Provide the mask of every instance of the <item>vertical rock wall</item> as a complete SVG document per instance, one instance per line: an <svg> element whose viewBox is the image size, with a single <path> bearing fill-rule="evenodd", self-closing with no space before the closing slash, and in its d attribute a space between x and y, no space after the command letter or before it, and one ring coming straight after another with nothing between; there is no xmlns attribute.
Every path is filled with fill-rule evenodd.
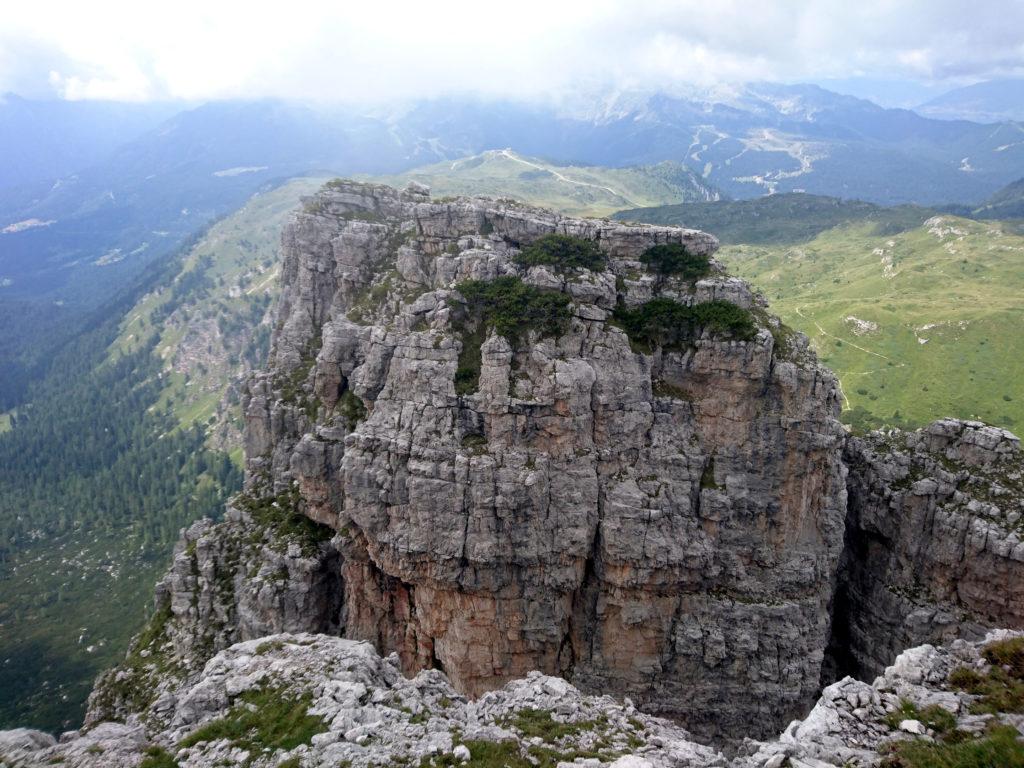
<svg viewBox="0 0 1024 768"><path fill-rule="evenodd" d="M653 244L683 241L693 253L712 253L715 239L695 231L565 218L520 205L474 200L432 204L422 193L345 183L326 190L306 204L284 235L284 289L272 367L252 386L247 435L250 474L279 491L296 482L306 515L339 531L344 591L344 634L399 653L407 669L440 666L460 689L476 695L535 669L565 675L586 689L631 696L650 710L677 716L708 735L772 731L800 713L816 692L829 624L828 608L842 541L846 491L834 376L816 364L801 337L785 335L741 282L718 274L693 284L647 275L637 257ZM571 327L558 338L507 339L493 334L482 343L479 386L474 393L457 395L454 378L463 341L453 322L458 281L518 274L526 283L567 292L573 299ZM636 305L660 294L687 303L723 299L755 311L761 326L752 341L723 341L705 333L686 352L638 353L609 317L616 304ZM566 277L541 266L525 270L513 261L518 248L552 231L592 239L610 258L608 271Z"/></svg>

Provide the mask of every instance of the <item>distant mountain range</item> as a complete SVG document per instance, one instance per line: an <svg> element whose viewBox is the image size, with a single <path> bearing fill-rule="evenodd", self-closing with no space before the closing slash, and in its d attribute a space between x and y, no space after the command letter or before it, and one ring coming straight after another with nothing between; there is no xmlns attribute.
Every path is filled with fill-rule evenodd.
<svg viewBox="0 0 1024 768"><path fill-rule="evenodd" d="M12 94L0 95L0 190L42 184L44 190L60 178L74 173L104 160L112 151L155 127L183 109L183 105L170 103L134 104L99 101L28 100Z"/></svg>
<svg viewBox="0 0 1024 768"><path fill-rule="evenodd" d="M955 89L928 101L914 110L927 118L966 120L984 123L993 123L1024 120L1024 78L989 81Z"/></svg>
<svg viewBox="0 0 1024 768"><path fill-rule="evenodd" d="M980 205L963 212L954 207L954 211L973 218L1015 220L1024 219L1024 177L1008 185L989 198Z"/></svg>

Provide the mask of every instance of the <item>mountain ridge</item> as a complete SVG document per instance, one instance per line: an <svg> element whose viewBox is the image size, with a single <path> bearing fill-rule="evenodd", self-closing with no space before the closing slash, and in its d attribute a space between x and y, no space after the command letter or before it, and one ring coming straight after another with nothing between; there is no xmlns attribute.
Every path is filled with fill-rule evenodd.
<svg viewBox="0 0 1024 768"><path fill-rule="evenodd" d="M914 109L925 117L944 119L957 119L988 123L1002 122L1007 120L1019 122L1024 120L1024 79L1007 78L986 81L954 89L927 101Z"/></svg>
<svg viewBox="0 0 1024 768"><path fill-rule="evenodd" d="M253 377L246 403L246 490L228 503L224 521L203 520L187 528L155 597L155 612L121 664L96 682L85 728L60 741L29 731L0 732L0 752L34 764L63 755L79 764L136 765L141 751L169 763L275 766L282 761L365 764L396 754L421 756L421 727L446 730L466 694L481 695L475 708L527 690L533 719L570 716L549 694L598 719L597 704L557 678L524 673L539 666L583 689L634 697L637 723L598 742L553 740L545 760L593 749L612 761L640 751L649 765L667 765L686 750L694 765L723 765L723 758L678 730L654 738L644 709L682 717L703 738L751 733L750 712L758 712L766 739L795 716L782 741L746 743L733 768L780 766L788 759L875 759L883 745L916 716L927 701L906 683L968 662L984 673L980 660L1017 636L988 628L1021 625L1023 453L1011 432L947 418L915 432L887 431L851 439L839 426L836 381L807 348L807 339L771 318L760 298L711 258L718 242L698 230L575 219L510 201L465 198L435 201L416 183L403 190L338 180L306 200L284 232L283 285L269 367ZM381 681L361 671L362 692L314 731L252 753L258 718L284 707L303 722L326 711L314 700L340 681L338 662L349 671L388 668ZM492 730L438 744L439 761L476 759L528 726ZM370 684L399 712L383 740L363 720ZM550 313L542 324L520 306L500 310L508 296ZM434 723L415 690L453 712ZM872 687L836 677L869 674L896 661ZM282 689L269 671L297 665ZM620 722L618 706L602 697L606 721ZM662 327L644 325L651 306L662 312ZM673 244L686 246L685 266L672 262ZM638 658L659 673L634 675ZM583 270L561 256L591 259ZM813 516L809 528L787 515ZM735 547L755 560L732 560ZM660 755L670 736L674 757ZM384 689L402 687L401 702Z"/></svg>

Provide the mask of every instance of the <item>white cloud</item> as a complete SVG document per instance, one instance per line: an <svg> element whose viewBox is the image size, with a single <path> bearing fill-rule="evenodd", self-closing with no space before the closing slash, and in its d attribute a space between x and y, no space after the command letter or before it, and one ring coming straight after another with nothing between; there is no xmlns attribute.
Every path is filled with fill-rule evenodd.
<svg viewBox="0 0 1024 768"><path fill-rule="evenodd" d="M470 92L492 95L543 96L584 83L663 87L682 82L702 84L758 79L815 80L856 75L968 81L995 75L1024 73L1024 2L974 0L860 0L750 2L745 0L523 0L514 4L459 0L433 2L389 0L365 3L312 0L266 3L255 0L183 0L175 4L116 0L56 0L46 3L8 4L0 33L0 90L38 90L45 85L66 98L150 99L168 97L191 99L268 96L365 101Z"/></svg>

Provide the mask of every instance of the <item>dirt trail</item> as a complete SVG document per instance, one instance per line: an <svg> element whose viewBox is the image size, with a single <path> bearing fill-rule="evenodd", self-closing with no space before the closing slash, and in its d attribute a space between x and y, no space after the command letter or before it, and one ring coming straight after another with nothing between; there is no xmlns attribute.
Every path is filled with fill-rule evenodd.
<svg viewBox="0 0 1024 768"><path fill-rule="evenodd" d="M837 340L858 350L882 359L889 361L895 367L904 367L906 363L893 361L892 358L865 348L847 339L842 338L828 332L815 320L805 315L802 311L802 307L796 307L794 312L802 318L811 321L821 335ZM841 379L837 373L837 378L840 393L843 403L843 410L850 410L851 406L849 400L844 391ZM862 372L856 372L846 375L863 375L878 372L876 371L866 371Z"/></svg>
<svg viewBox="0 0 1024 768"><path fill-rule="evenodd" d="M508 159L536 169L545 171L550 173L560 180L566 183L595 188L600 189L616 196L624 200L631 205L639 207L640 205L623 194L609 187L576 180L567 177L552 168L533 163L517 156L512 153L507 149L499 150L498 154Z"/></svg>

